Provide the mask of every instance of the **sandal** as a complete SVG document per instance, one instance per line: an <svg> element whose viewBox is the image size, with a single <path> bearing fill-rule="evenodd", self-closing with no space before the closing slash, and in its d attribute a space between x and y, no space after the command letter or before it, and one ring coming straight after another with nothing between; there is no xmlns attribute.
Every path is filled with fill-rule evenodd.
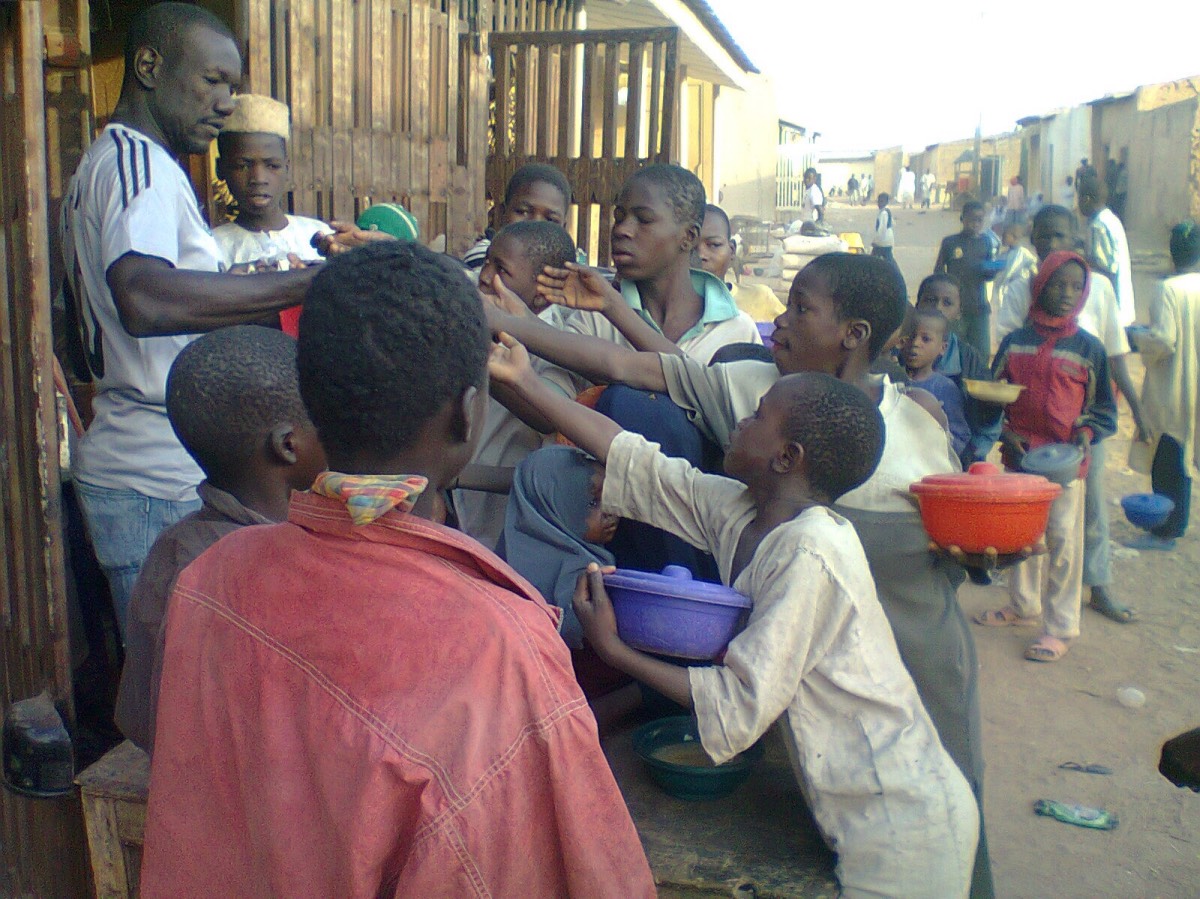
<svg viewBox="0 0 1200 899"><path fill-rule="evenodd" d="M1104 589L1099 587L1092 587L1089 605L1093 610L1118 623L1129 623L1135 620L1137 616L1134 610L1110 597Z"/></svg>
<svg viewBox="0 0 1200 899"><path fill-rule="evenodd" d="M973 617L974 622L982 626L994 627L1034 626L1040 623L1039 618L1027 618L1020 616L1018 612L1009 605L1000 609L986 611Z"/></svg>
<svg viewBox="0 0 1200 899"><path fill-rule="evenodd" d="M1068 652L1069 642L1049 635L1043 635L1028 646L1024 654L1026 660L1041 662L1057 662Z"/></svg>

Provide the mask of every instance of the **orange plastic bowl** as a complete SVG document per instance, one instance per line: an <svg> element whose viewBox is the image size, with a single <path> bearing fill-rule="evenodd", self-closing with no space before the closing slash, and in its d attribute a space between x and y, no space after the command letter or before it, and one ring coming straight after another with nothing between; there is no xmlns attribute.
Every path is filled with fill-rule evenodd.
<svg viewBox="0 0 1200 899"><path fill-rule="evenodd" d="M931 540L943 548L957 547L966 553L979 554L993 549L1000 554L1012 554L1037 544L1045 532L1052 503L1060 495L1062 488L1040 476L1015 473L1003 473L992 463L978 462L972 465L967 473L928 476L909 488L917 497L924 527Z"/></svg>

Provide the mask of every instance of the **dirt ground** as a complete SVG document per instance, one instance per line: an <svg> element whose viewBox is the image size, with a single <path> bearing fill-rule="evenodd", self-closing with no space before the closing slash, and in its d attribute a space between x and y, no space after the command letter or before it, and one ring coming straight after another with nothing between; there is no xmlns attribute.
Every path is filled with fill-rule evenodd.
<svg viewBox="0 0 1200 899"><path fill-rule="evenodd" d="M1022 652L1035 630L973 627L980 661L987 769L985 815L998 894L1002 897L1200 897L1200 795L1172 787L1156 770L1162 741L1200 723L1200 545L1194 528L1171 553L1117 551L1113 564L1113 592L1140 613L1136 623L1116 624L1085 607L1081 635L1062 662L1047 665L1024 661ZM931 268L941 238L959 229L956 212L893 209L897 243L895 254L912 292ZM1140 533L1126 522L1116 500L1125 494L1149 490L1149 479L1125 467L1133 425L1123 404L1119 434L1108 442L1107 471L1112 539L1119 542ZM1033 804L1039 797L1105 808L1119 816L1120 826L1111 833L1084 829L1033 814ZM869 247L875 206L854 208L834 203L827 216L835 231L859 231ZM1148 307L1164 261L1146 257L1134 261L1140 321L1148 321ZM959 593L968 616L1007 603L1004 586L978 587L968 584ZM1141 708L1124 708L1115 696L1121 686L1136 686L1147 698ZM1059 769L1066 762L1103 765L1113 770L1110 777ZM1143 370L1135 353L1130 367L1138 384Z"/></svg>

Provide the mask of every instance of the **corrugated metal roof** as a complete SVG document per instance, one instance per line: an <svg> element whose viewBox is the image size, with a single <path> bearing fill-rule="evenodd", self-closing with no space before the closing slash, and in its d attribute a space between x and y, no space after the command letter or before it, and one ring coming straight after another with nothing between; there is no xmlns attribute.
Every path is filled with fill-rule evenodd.
<svg viewBox="0 0 1200 899"><path fill-rule="evenodd" d="M756 67L745 52L737 43L728 30L705 0L682 0L683 4L696 16L717 41L730 55L734 62L747 72L753 74L760 74L760 70Z"/></svg>

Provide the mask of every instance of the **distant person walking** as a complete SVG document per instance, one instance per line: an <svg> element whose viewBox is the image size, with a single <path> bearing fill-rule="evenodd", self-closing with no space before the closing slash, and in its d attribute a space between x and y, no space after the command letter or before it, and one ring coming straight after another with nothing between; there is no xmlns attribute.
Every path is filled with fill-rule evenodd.
<svg viewBox="0 0 1200 899"><path fill-rule="evenodd" d="M1136 316L1132 269L1127 237L1122 223L1108 206L1105 185L1094 172L1077 183L1079 210L1088 227L1085 254L1092 268L1107 276L1116 290L1120 325L1125 328L1134 323Z"/></svg>
<svg viewBox="0 0 1200 899"><path fill-rule="evenodd" d="M815 222L822 221L824 217L824 206L825 200L823 192L817 182L817 171L813 168L809 168L804 172L803 181L805 189L802 204L802 222Z"/></svg>
<svg viewBox="0 0 1200 899"><path fill-rule="evenodd" d="M1122 148L1113 179L1113 187L1110 193L1110 207L1114 213L1124 225L1126 220L1126 207L1128 188L1128 148Z"/></svg>
<svg viewBox="0 0 1200 899"><path fill-rule="evenodd" d="M936 184L936 177L932 171L928 170L921 176L921 195L922 193L921 206L922 210L931 208L932 195Z"/></svg>
<svg viewBox="0 0 1200 899"><path fill-rule="evenodd" d="M1065 186L1063 190L1061 205L1075 214L1076 206L1076 196L1075 179L1071 176L1067 176L1065 180Z"/></svg>
<svg viewBox="0 0 1200 899"><path fill-rule="evenodd" d="M893 251L895 239L893 218L888 206L891 197L886 193L881 193L876 201L879 211L876 219L874 236L872 242L872 255L884 258L894 263L894 256Z"/></svg>
<svg viewBox="0 0 1200 899"><path fill-rule="evenodd" d="M916 176L909 166L904 166L899 179L897 194L898 203L905 209L909 209L913 207L916 187Z"/></svg>
<svg viewBox="0 0 1200 899"><path fill-rule="evenodd" d="M848 200L851 206L860 202L860 183L856 176L851 174L847 185L848 195Z"/></svg>
<svg viewBox="0 0 1200 899"><path fill-rule="evenodd" d="M1013 225L1024 225L1026 218L1026 194L1022 180L1019 176L1015 176L1011 179L1007 195L1007 205L1006 224Z"/></svg>

